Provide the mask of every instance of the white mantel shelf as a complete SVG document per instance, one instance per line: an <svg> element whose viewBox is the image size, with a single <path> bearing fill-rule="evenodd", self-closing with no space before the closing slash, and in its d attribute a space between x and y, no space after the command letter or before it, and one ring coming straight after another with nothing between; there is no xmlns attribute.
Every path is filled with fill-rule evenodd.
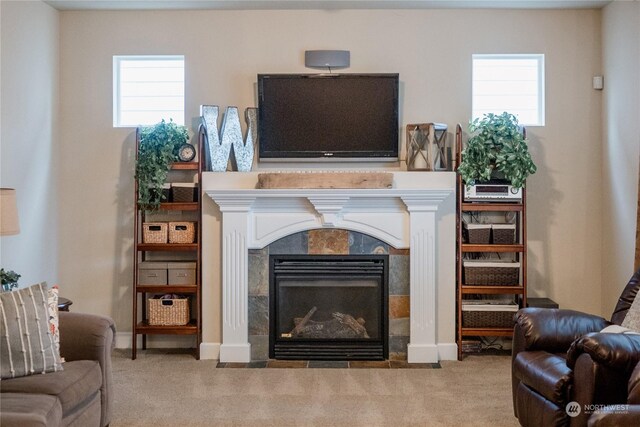
<svg viewBox="0 0 640 427"><path fill-rule="evenodd" d="M203 190L218 206L222 216L222 312L223 327L219 358L221 362L250 362L250 346L248 339L248 250L262 248L279 239L297 232L320 228L341 228L365 233L388 243L395 248L410 248L410 342L408 348L408 362L413 363L437 362L443 353L450 354L450 349L439 351L436 339L437 326L436 321L437 233L436 214L440 205L455 192L451 173L434 175L408 172L394 173L394 188L372 189L254 189L258 173L239 174L235 177L225 176L226 185L220 180L221 174L204 174ZM420 183L418 178L433 177Z"/></svg>
<svg viewBox="0 0 640 427"><path fill-rule="evenodd" d="M344 228L369 234L386 242L397 248L409 248L409 242L408 211L436 211L439 203L451 194L451 190L441 189L427 190L395 189L316 189L308 190L286 189L205 190L206 194L214 200L224 214L232 212L251 212L251 220L248 225L248 249L260 249L281 238L294 233L315 228Z"/></svg>

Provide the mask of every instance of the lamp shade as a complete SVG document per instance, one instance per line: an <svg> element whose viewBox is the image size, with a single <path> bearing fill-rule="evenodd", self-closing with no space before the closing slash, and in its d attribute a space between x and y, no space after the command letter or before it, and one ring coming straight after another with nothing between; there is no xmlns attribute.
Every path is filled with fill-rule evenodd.
<svg viewBox="0 0 640 427"><path fill-rule="evenodd" d="M20 232L17 208L16 193L16 189L4 188L0 188L0 235L14 235Z"/></svg>

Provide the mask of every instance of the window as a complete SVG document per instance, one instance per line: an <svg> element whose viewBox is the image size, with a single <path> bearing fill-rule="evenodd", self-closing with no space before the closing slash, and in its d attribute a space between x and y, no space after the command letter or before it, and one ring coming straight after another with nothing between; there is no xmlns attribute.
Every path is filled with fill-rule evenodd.
<svg viewBox="0 0 640 427"><path fill-rule="evenodd" d="M122 127L155 124L163 119L167 120L172 119L176 124L184 125L184 56L113 56L114 97L114 127Z"/></svg>
<svg viewBox="0 0 640 427"><path fill-rule="evenodd" d="M484 114L491 113L499 114L505 111L515 115L522 125L535 126L544 126L544 54L505 54L503 55L473 55L472 86L472 118L481 118Z"/></svg>

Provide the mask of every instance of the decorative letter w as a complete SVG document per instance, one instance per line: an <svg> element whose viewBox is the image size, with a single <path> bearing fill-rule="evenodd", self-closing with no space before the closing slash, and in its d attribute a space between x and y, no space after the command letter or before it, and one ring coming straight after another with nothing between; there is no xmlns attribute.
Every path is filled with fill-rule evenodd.
<svg viewBox="0 0 640 427"><path fill-rule="evenodd" d="M201 114L207 136L210 165L207 161L207 169L214 171L226 171L232 145L234 150L235 159L238 171L250 171L252 166L254 154L254 145L257 139L257 108L249 108L245 109L245 118L248 125L246 143L243 139L237 107L227 107L219 137L217 128L218 114L218 106L212 105L201 105Z"/></svg>

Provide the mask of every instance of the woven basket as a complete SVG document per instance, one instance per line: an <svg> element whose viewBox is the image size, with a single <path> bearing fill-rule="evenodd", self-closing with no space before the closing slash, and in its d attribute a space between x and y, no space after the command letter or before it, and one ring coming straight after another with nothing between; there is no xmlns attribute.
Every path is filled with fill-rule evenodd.
<svg viewBox="0 0 640 427"><path fill-rule="evenodd" d="M474 224L476 223L467 224L466 221L463 225L467 238L467 242L470 244L489 244L490 240L491 230L491 224Z"/></svg>
<svg viewBox="0 0 640 427"><path fill-rule="evenodd" d="M147 300L148 302L148 321L149 325L176 326L186 325L189 321L189 298L169 299L158 299L152 298Z"/></svg>
<svg viewBox="0 0 640 427"><path fill-rule="evenodd" d="M514 315L517 311L519 307L515 302L508 302L497 300L474 300L472 301L463 301L462 306L462 326L466 328L483 328L487 327L510 328L514 326Z"/></svg>
<svg viewBox="0 0 640 427"><path fill-rule="evenodd" d="M492 262L472 261L468 260L463 262L465 281L465 285L505 286L514 286L519 284L519 276L520 264L517 262Z"/></svg>
<svg viewBox="0 0 640 427"><path fill-rule="evenodd" d="M515 224L492 224L492 235L493 243L496 244L511 245L515 243L516 239L516 228Z"/></svg>
<svg viewBox="0 0 640 427"><path fill-rule="evenodd" d="M169 228L168 237L169 243L185 244L194 243L195 241L195 222L169 222Z"/></svg>
<svg viewBox="0 0 640 427"><path fill-rule="evenodd" d="M197 184L193 183L173 183L171 186L172 193L172 197L174 202L192 202L196 201L196 189Z"/></svg>
<svg viewBox="0 0 640 427"><path fill-rule="evenodd" d="M168 239L168 224L165 222L147 222L143 224L143 243L167 243Z"/></svg>
<svg viewBox="0 0 640 427"><path fill-rule="evenodd" d="M487 327L510 328L514 326L514 313L510 311L494 311L480 312L472 311L466 312L464 310L462 315L463 321L463 327L468 328L483 328Z"/></svg>

